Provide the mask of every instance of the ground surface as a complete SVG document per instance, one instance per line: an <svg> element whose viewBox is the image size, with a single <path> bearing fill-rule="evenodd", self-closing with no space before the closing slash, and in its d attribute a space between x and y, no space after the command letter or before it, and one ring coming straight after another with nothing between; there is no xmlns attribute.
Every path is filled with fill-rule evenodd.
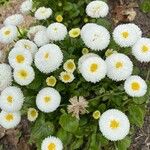
<svg viewBox="0 0 150 150"><path fill-rule="evenodd" d="M150 36L150 12L149 14L145 14L141 12L138 6L141 1L139 0L109 0L110 9L110 13L109 18L111 18L112 22L115 26L118 22L128 22L133 19L133 23L134 21L138 26L142 28L145 37L146 36ZM15 129L11 130L5 130L4 128L0 127L0 150L2 149L7 150L32 150L37 149L33 146L29 145L27 141L28 141L30 135L28 126L29 126L28 120L27 122L26 118L22 119L22 123ZM147 115L145 118L145 123L142 129L137 129L137 131L135 137L133 137L133 141L130 150L150 150L150 111L148 111ZM0 6L0 26L1 28L4 18L12 14L19 12L19 7L23 0L10 0L10 4L5 6ZM25 22L22 26L28 27L34 21L31 17L26 17ZM4 45L0 44L0 49L4 49ZM136 14L135 18L134 19L135 12Z"/></svg>

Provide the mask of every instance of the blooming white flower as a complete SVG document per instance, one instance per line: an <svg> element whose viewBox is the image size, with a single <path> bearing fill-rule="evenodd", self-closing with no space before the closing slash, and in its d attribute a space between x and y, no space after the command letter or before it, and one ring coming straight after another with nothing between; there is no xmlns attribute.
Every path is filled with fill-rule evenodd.
<svg viewBox="0 0 150 150"><path fill-rule="evenodd" d="M46 27L41 25L38 25L30 27L28 32L27 35L29 39L34 39L35 34L40 31L45 30L46 30Z"/></svg>
<svg viewBox="0 0 150 150"><path fill-rule="evenodd" d="M76 66L73 59L69 59L64 63L63 67L65 71L66 70L68 72L74 73L73 72L75 71L76 67Z"/></svg>
<svg viewBox="0 0 150 150"><path fill-rule="evenodd" d="M6 44L12 43L11 42L15 39L16 39L18 33L17 28L16 26L8 25L3 27L0 29L0 42Z"/></svg>
<svg viewBox="0 0 150 150"><path fill-rule="evenodd" d="M14 79L18 84L23 86L26 85L30 84L34 79L35 78L35 74L33 68L30 66L25 66L27 65L23 66L17 67L14 69L13 77L14 75Z"/></svg>
<svg viewBox="0 0 150 150"><path fill-rule="evenodd" d="M42 141L41 150L63 150L63 145L62 141L58 138L53 136L50 136L46 138Z"/></svg>
<svg viewBox="0 0 150 150"><path fill-rule="evenodd" d="M9 113L11 112L6 112L2 110L0 114L0 125L7 129L14 128L15 127L20 123L21 119L21 113L19 112Z"/></svg>
<svg viewBox="0 0 150 150"><path fill-rule="evenodd" d="M126 79L132 74L133 68L133 64L129 58L129 57L124 54L119 53L115 53L111 55L106 58L107 70L107 76L111 79L117 81L125 80Z"/></svg>
<svg viewBox="0 0 150 150"><path fill-rule="evenodd" d="M145 81L139 76L135 75L132 75L134 76L130 76L129 79L128 77L124 84L124 88L127 94L133 97L140 97L145 95L147 91L147 85Z"/></svg>
<svg viewBox="0 0 150 150"><path fill-rule="evenodd" d="M104 17L108 14L109 8L107 4L108 3L106 3L102 1L96 0L91 2L87 5L86 10L86 14L91 17L93 18L97 18Z"/></svg>
<svg viewBox="0 0 150 150"><path fill-rule="evenodd" d="M28 120L32 122L36 120L38 116L38 111L34 108L29 108L27 114L27 116Z"/></svg>
<svg viewBox="0 0 150 150"><path fill-rule="evenodd" d="M79 68L80 68L80 71L82 75L86 81L94 83L98 82L105 77L107 70L106 64L104 60L98 56L92 56L90 57L89 57L84 60Z"/></svg>
<svg viewBox="0 0 150 150"><path fill-rule="evenodd" d="M28 14L32 9L32 4L33 6L32 1L33 0L28 0L24 1L21 5L20 10L23 14Z"/></svg>
<svg viewBox="0 0 150 150"><path fill-rule="evenodd" d="M48 35L46 31L47 30L43 30L39 31L35 34L34 39L35 44L36 43L38 47L44 46L44 45L49 43L49 40Z"/></svg>
<svg viewBox="0 0 150 150"><path fill-rule="evenodd" d="M10 52L8 56L9 63L13 68L18 67L24 65L31 65L33 60L32 57L31 53L27 50L25 48L21 48L17 47L19 48L13 48Z"/></svg>
<svg viewBox="0 0 150 150"><path fill-rule="evenodd" d="M51 16L52 12L51 8L41 7L37 9L35 13L35 18L39 20L45 20Z"/></svg>
<svg viewBox="0 0 150 150"><path fill-rule="evenodd" d="M36 100L36 104L39 110L41 110L43 112L47 113L55 111L59 106L61 101L61 97L58 91L53 88L47 87L45 88L42 89L42 91L41 89L37 95Z"/></svg>
<svg viewBox="0 0 150 150"><path fill-rule="evenodd" d="M74 79L75 78L73 74L70 72L62 71L64 72L61 72L59 77L62 82L67 83L71 83Z"/></svg>
<svg viewBox="0 0 150 150"><path fill-rule="evenodd" d="M1 92L0 101L0 108L5 111L8 112L14 112L19 111L22 107L24 99L23 93L20 88L14 86L10 86L6 88Z"/></svg>
<svg viewBox="0 0 150 150"><path fill-rule="evenodd" d="M7 87L7 86L11 85L12 81L12 74L11 67L8 65L3 63L1 64L0 65L0 91L1 91Z"/></svg>
<svg viewBox="0 0 150 150"><path fill-rule="evenodd" d="M138 40L132 48L132 53L135 57L135 58L141 62L150 62L150 38L142 38Z"/></svg>
<svg viewBox="0 0 150 150"><path fill-rule="evenodd" d="M134 24L120 24L122 25L118 25L114 30L113 33L113 37L116 43L122 47L126 47L133 46L139 38L141 38L142 33L139 27Z"/></svg>
<svg viewBox="0 0 150 150"><path fill-rule="evenodd" d="M43 46L39 49L39 50L35 55L35 65L41 72L45 73L49 73L54 71L59 68L59 67L61 64L63 60L63 55L60 49L57 45L53 44L48 44Z"/></svg>
<svg viewBox="0 0 150 150"><path fill-rule="evenodd" d="M129 132L130 128L130 124L128 119L126 115L122 112L116 109L111 109L109 110L108 110L102 114L99 120L99 124L100 130L104 136L108 139L112 141L116 141L124 139L125 137Z"/></svg>
<svg viewBox="0 0 150 150"><path fill-rule="evenodd" d="M12 15L6 18L4 22L5 25L12 25L17 26L21 24L24 20L24 17L20 14L15 14L13 15Z"/></svg>
<svg viewBox="0 0 150 150"><path fill-rule="evenodd" d="M99 51L104 49L109 45L110 39L110 35L108 31L105 27L92 23L87 23L89 24L85 24L82 29L81 32L81 37L86 46L92 49L92 50Z"/></svg>
<svg viewBox="0 0 150 150"><path fill-rule="evenodd" d="M52 23L52 25L51 23L47 29L47 33L50 40L55 41L60 41L65 39L63 38L65 38L67 34L67 30L66 26L61 23Z"/></svg>
<svg viewBox="0 0 150 150"><path fill-rule="evenodd" d="M35 54L38 50L38 49L35 43L29 40L25 39L20 39L22 40L17 41L14 47L16 47L22 49L22 48L25 49L29 50L31 53L33 57Z"/></svg>

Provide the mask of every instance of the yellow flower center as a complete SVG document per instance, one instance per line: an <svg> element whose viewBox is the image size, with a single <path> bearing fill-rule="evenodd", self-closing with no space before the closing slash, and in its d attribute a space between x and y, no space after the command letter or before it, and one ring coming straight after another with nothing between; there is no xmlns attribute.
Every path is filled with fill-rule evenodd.
<svg viewBox="0 0 150 150"><path fill-rule="evenodd" d="M69 32L69 36L73 38L75 38L79 36L80 34L80 28L73 28L75 29L71 29Z"/></svg>
<svg viewBox="0 0 150 150"><path fill-rule="evenodd" d="M111 120L110 124L110 128L115 129L117 129L120 125L120 124L117 120L113 119L114 120Z"/></svg>
<svg viewBox="0 0 150 150"><path fill-rule="evenodd" d="M32 117L35 117L37 113L36 110L33 109L30 113Z"/></svg>
<svg viewBox="0 0 150 150"><path fill-rule="evenodd" d="M93 118L95 119L99 119L100 115L100 111L96 110L98 111L94 111L93 114Z"/></svg>
<svg viewBox="0 0 150 150"><path fill-rule="evenodd" d="M131 85L132 90L137 91L140 89L140 84L137 82L133 82Z"/></svg>
<svg viewBox="0 0 150 150"><path fill-rule="evenodd" d="M8 36L11 32L10 30L6 30L4 33L4 35Z"/></svg>
<svg viewBox="0 0 150 150"><path fill-rule="evenodd" d="M125 38L128 38L129 34L128 32L122 32L122 36Z"/></svg>
<svg viewBox="0 0 150 150"><path fill-rule="evenodd" d="M48 146L48 150L56 150L56 145L54 143L50 143Z"/></svg>
<svg viewBox="0 0 150 150"><path fill-rule="evenodd" d="M117 62L115 66L118 70L119 69L123 67L123 63L121 62Z"/></svg>
<svg viewBox="0 0 150 150"><path fill-rule="evenodd" d="M51 97L49 96L45 96L44 98L44 102L47 103L51 101Z"/></svg>
<svg viewBox="0 0 150 150"><path fill-rule="evenodd" d="M70 70L72 70L74 67L74 63L72 62L68 62L67 64L67 68Z"/></svg>
<svg viewBox="0 0 150 150"><path fill-rule="evenodd" d="M59 16L56 16L56 21L58 22L62 22L63 21L63 17L61 15L57 15Z"/></svg>
<svg viewBox="0 0 150 150"><path fill-rule="evenodd" d="M56 83L56 78L52 76L50 78L49 76L46 80L47 85L50 86L54 86Z"/></svg>
<svg viewBox="0 0 150 150"><path fill-rule="evenodd" d="M24 44L24 48L28 49L32 49L30 48L32 47L26 44Z"/></svg>
<svg viewBox="0 0 150 150"><path fill-rule="evenodd" d="M149 47L145 45L143 45L142 48L142 52L144 52L144 53L149 51Z"/></svg>
<svg viewBox="0 0 150 150"><path fill-rule="evenodd" d="M23 55L17 55L16 57L16 61L19 63L23 63L25 59Z"/></svg>
<svg viewBox="0 0 150 150"><path fill-rule="evenodd" d="M14 119L13 114L9 113L5 116L5 119L8 121L12 121Z"/></svg>
<svg viewBox="0 0 150 150"><path fill-rule="evenodd" d="M44 58L47 60L49 57L49 53L47 53L49 52L45 53Z"/></svg>
<svg viewBox="0 0 150 150"><path fill-rule="evenodd" d="M8 96L7 99L8 102L11 103L13 102L13 97L12 96Z"/></svg>
<svg viewBox="0 0 150 150"><path fill-rule="evenodd" d="M64 81L66 81L70 80L70 76L67 74L66 73L63 77Z"/></svg>
<svg viewBox="0 0 150 150"><path fill-rule="evenodd" d="M92 73L93 73L97 71L98 67L98 65L94 63L92 65L91 63L90 70Z"/></svg>
<svg viewBox="0 0 150 150"><path fill-rule="evenodd" d="M19 76L24 79L28 76L28 74L26 70L20 70L19 72Z"/></svg>
<svg viewBox="0 0 150 150"><path fill-rule="evenodd" d="M55 27L53 30L56 32L58 29Z"/></svg>

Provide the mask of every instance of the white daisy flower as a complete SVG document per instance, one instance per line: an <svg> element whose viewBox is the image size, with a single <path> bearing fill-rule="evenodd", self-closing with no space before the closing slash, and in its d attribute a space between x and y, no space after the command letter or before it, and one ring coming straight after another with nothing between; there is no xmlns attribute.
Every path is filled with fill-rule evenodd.
<svg viewBox="0 0 150 150"><path fill-rule="evenodd" d="M57 45L53 44L48 44L43 46L39 49L39 50L35 55L35 65L41 72L45 73L49 73L54 71L59 68L59 67L61 64L63 60L63 55L60 49Z"/></svg>
<svg viewBox="0 0 150 150"><path fill-rule="evenodd" d="M20 88L14 86L10 86L6 88L1 92L0 101L0 108L5 111L8 112L12 112L19 111L22 107L24 99L23 93Z"/></svg>
<svg viewBox="0 0 150 150"><path fill-rule="evenodd" d="M65 71L66 70L68 72L74 73L73 72L75 71L76 67L75 62L74 64L74 59L69 59L64 63L63 67Z"/></svg>
<svg viewBox="0 0 150 150"><path fill-rule="evenodd" d="M23 86L26 85L30 84L34 79L35 78L35 74L33 68L30 66L19 66L21 67L16 67L14 70L14 74L13 72L14 79L18 84Z"/></svg>
<svg viewBox="0 0 150 150"><path fill-rule="evenodd" d="M58 138L53 136L50 136L46 138L42 141L41 150L63 150L63 145L62 141Z"/></svg>
<svg viewBox="0 0 150 150"><path fill-rule="evenodd" d="M62 82L67 83L71 83L74 79L75 78L73 74L70 72L62 71L64 72L61 72L59 77Z"/></svg>
<svg viewBox="0 0 150 150"><path fill-rule="evenodd" d="M43 30L39 31L35 34L34 39L34 41L37 45L39 47L43 46L49 43L50 39L49 41L48 35L46 31L47 30Z"/></svg>
<svg viewBox="0 0 150 150"><path fill-rule="evenodd" d="M12 25L17 26L21 24L22 24L23 20L24 22L24 17L20 14L15 14L13 15L12 15L6 18L4 22L5 25Z"/></svg>
<svg viewBox="0 0 150 150"><path fill-rule="evenodd" d="M111 79L117 81L125 80L126 79L132 74L133 68L133 64L129 58L129 57L124 54L119 53L115 53L111 55L106 58L107 70L107 76Z"/></svg>
<svg viewBox="0 0 150 150"><path fill-rule="evenodd" d="M39 110L41 110L43 112L47 113L55 111L59 106L61 101L61 97L58 91L53 88L47 87L45 88L42 89L42 91L41 89L37 95L36 100L36 104Z"/></svg>
<svg viewBox="0 0 150 150"><path fill-rule="evenodd" d="M31 53L33 57L35 54L38 50L38 49L35 43L29 40L25 39L20 39L22 40L17 41L14 47L16 47L22 49L22 48L25 49L29 50Z"/></svg>
<svg viewBox="0 0 150 150"><path fill-rule="evenodd" d="M86 10L86 14L91 17L93 18L97 18L104 17L108 14L109 8L107 4L108 3L106 3L102 1L96 0L91 2L87 5Z"/></svg>
<svg viewBox="0 0 150 150"><path fill-rule="evenodd" d="M21 5L20 10L23 14L28 14L32 9L32 0L28 0L24 1Z"/></svg>
<svg viewBox="0 0 150 150"><path fill-rule="evenodd" d="M135 57L135 58L141 62L150 62L150 38L142 38L138 40L132 48L132 53Z"/></svg>
<svg viewBox="0 0 150 150"><path fill-rule="evenodd" d="M105 27L92 23L87 23L89 24L84 25L81 31L81 37L86 46L92 49L92 50L99 51L104 49L107 48L108 44L109 46L110 39L110 35L108 31Z"/></svg>
<svg viewBox="0 0 150 150"><path fill-rule="evenodd" d="M8 129L16 127L20 122L21 120L21 113L19 112L9 113L11 112L6 112L2 110L0 114L0 125L5 128Z"/></svg>
<svg viewBox="0 0 150 150"><path fill-rule="evenodd" d="M46 27L41 25L38 25L30 27L28 33L27 32L27 37L30 39L34 39L35 34L40 31L45 30L46 30Z"/></svg>
<svg viewBox="0 0 150 150"><path fill-rule="evenodd" d="M60 41L65 39L63 38L65 38L67 34L67 30L66 26L61 23L52 23L52 25L51 23L47 29L47 33L50 40L55 41Z"/></svg>
<svg viewBox="0 0 150 150"><path fill-rule="evenodd" d="M12 42L13 40L17 38L18 30L17 32L17 27L16 26L9 25L2 27L0 30L0 41L1 43L8 44Z"/></svg>
<svg viewBox="0 0 150 150"><path fill-rule="evenodd" d="M20 48L18 47L16 48L17 47L13 48L10 52L8 56L9 63L13 68L18 67L24 65L31 65L33 60L32 57L31 53L27 50L24 48Z"/></svg>
<svg viewBox="0 0 150 150"><path fill-rule="evenodd" d="M113 37L116 43L122 47L126 47L133 46L140 37L141 39L141 35L142 33L138 26L137 26L134 24L120 24L122 25L118 25L114 30L113 33Z"/></svg>
<svg viewBox="0 0 150 150"><path fill-rule="evenodd" d="M35 18L38 20L45 20L51 16L52 15L52 11L51 8L41 7L37 9L35 13Z"/></svg>
<svg viewBox="0 0 150 150"><path fill-rule="evenodd" d="M135 75L134 76L130 76L129 79L128 77L124 84L124 88L127 94L133 97L140 97L145 95L147 91L147 86L146 82L139 76Z"/></svg>
<svg viewBox="0 0 150 150"><path fill-rule="evenodd" d="M112 141L116 141L124 139L127 134L129 133L130 127L130 123L127 116L122 112L116 109L112 109L108 110L102 114L99 120L99 124L100 130L104 136L108 139Z"/></svg>
<svg viewBox="0 0 150 150"><path fill-rule="evenodd" d="M29 108L27 114L27 116L28 120L32 122L36 120L38 116L38 111L34 108Z"/></svg>
<svg viewBox="0 0 150 150"><path fill-rule="evenodd" d="M82 75L86 81L94 83L98 82L105 77L107 70L106 64L104 60L101 58L97 56L91 56L93 57L86 58L82 63L80 67L80 71Z"/></svg>
<svg viewBox="0 0 150 150"><path fill-rule="evenodd" d="M4 90L4 89L10 85L11 85L12 81L12 74L11 67L9 65L2 63L4 64L0 64L0 91Z"/></svg>

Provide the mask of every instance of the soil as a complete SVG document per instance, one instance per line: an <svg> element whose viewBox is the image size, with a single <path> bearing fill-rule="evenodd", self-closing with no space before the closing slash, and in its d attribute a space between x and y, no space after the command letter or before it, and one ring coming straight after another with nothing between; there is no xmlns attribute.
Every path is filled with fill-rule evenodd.
<svg viewBox="0 0 150 150"><path fill-rule="evenodd" d="M131 20L139 26L143 31L143 36L150 36L150 13L146 14L142 13L139 8L139 5L142 0L109 0L108 4L110 5L110 11L109 18L111 19L114 26L119 23L124 22L130 22ZM29 123L26 118L23 118L21 123L20 124L16 129L6 130L4 128L0 127L0 149L7 150L32 150L36 149L34 145L29 145L28 141L30 134L29 127ZM130 150L150 150L150 106L149 104L148 109L147 115L145 118L145 122L142 128L137 130L136 134L133 138L132 144L131 145ZM20 12L19 11L19 7L23 0L10 0L9 4L2 6L0 6L0 27L3 26L3 20L8 16L12 14ZM25 21L22 25L22 27L29 27L34 21L35 20L31 17L25 17ZM0 44L0 49L7 49L4 45ZM128 10L130 15L131 13L131 17L126 10Z"/></svg>

